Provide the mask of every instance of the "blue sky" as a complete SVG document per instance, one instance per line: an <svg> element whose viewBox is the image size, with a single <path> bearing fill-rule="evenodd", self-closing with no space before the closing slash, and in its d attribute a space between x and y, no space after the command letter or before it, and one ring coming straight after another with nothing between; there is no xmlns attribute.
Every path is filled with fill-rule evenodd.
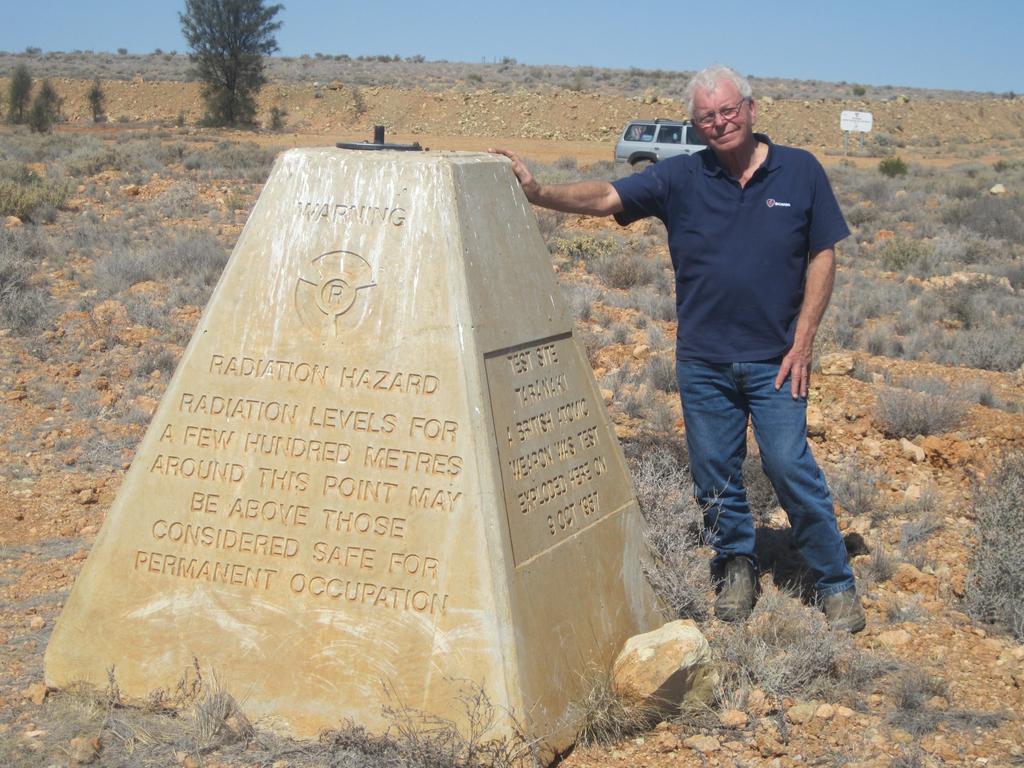
<svg viewBox="0 0 1024 768"><path fill-rule="evenodd" d="M278 41L282 54L322 53L422 55L429 59L476 62L510 56L522 63L677 69L695 69L720 60L750 75L872 84L1024 93L1024 64L1018 51L1024 27L1024 3L1019 0L844 0L775 0L724 4L657 0L644 5L641 0L494 1L415 0L373 1L285 0ZM21 51L32 45L47 51L95 50L111 52L123 47L134 53L186 49L177 16L185 0L49 0L26 2L9 1L1 16L0 50Z"/></svg>

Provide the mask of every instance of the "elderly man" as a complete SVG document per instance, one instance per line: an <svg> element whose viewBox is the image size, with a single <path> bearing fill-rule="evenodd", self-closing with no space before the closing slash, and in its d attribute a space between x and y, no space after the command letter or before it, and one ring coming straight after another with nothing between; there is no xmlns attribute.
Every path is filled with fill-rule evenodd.
<svg viewBox="0 0 1024 768"><path fill-rule="evenodd" d="M534 204L564 212L614 216L623 225L652 215L665 223L675 276L677 315L677 370L695 496L704 508L709 541L716 554L712 566L720 579L715 614L728 622L747 618L758 594L754 526L742 480L748 421L752 422L764 468L790 520L797 546L811 570L826 618L833 629L857 633L866 623L835 517L830 492L806 442L806 402L814 337L831 295L835 268L835 244L850 234L823 169L809 152L773 144L753 128L757 111L748 80L730 68L716 65L697 73L686 89L688 112L710 149L665 160L640 173L612 182L594 180L564 185L542 186L514 153L494 150L509 157L527 198Z"/></svg>

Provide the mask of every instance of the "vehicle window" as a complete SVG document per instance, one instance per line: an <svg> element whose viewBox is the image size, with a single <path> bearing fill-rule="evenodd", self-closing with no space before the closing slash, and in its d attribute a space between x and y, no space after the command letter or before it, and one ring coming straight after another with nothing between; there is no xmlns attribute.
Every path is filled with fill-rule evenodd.
<svg viewBox="0 0 1024 768"><path fill-rule="evenodd" d="M631 124L627 130L625 136L625 140L630 141L653 142L655 133L656 126L652 124Z"/></svg>
<svg viewBox="0 0 1024 768"><path fill-rule="evenodd" d="M670 143L677 144L681 143L682 137L682 126L676 126L662 125L660 128L657 141L661 143Z"/></svg>
<svg viewBox="0 0 1024 768"><path fill-rule="evenodd" d="M694 127L691 126L687 128L688 139L686 143L697 145L706 145L706 142L701 137Z"/></svg>

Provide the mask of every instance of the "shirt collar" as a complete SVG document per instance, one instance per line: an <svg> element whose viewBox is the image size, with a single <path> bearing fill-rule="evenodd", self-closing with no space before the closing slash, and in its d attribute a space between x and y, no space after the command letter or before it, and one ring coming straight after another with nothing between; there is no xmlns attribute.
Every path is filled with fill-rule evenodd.
<svg viewBox="0 0 1024 768"><path fill-rule="evenodd" d="M781 163L773 144L767 134L755 132L753 135L759 141L765 143L768 147L768 153L762 167L768 172L772 171L780 167ZM727 172L719 162L713 150L710 147L701 153L703 160L703 169L706 174L710 176L727 175Z"/></svg>

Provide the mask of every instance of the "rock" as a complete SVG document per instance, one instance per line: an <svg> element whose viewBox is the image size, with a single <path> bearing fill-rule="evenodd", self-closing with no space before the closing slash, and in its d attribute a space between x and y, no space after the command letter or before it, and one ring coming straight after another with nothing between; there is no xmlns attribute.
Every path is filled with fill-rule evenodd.
<svg viewBox="0 0 1024 768"><path fill-rule="evenodd" d="M159 404L159 401L154 398L144 395L140 395L135 398L134 403L137 409L148 416L152 416Z"/></svg>
<svg viewBox="0 0 1024 768"><path fill-rule="evenodd" d="M749 718L747 714L741 710L731 709L723 710L719 715L719 720L722 725L728 728L743 728L748 724Z"/></svg>
<svg viewBox="0 0 1024 768"><path fill-rule="evenodd" d="M958 271L945 275L938 275L923 282L923 286L930 289L947 290L957 288L961 286L976 287L998 287L1010 293L1015 293L1012 285L1006 276L997 276L981 272Z"/></svg>
<svg viewBox="0 0 1024 768"><path fill-rule="evenodd" d="M880 441L870 438L862 440L862 446L865 452L872 458L880 458L882 451L882 445Z"/></svg>
<svg viewBox="0 0 1024 768"><path fill-rule="evenodd" d="M998 196L1006 194L1007 191L1005 186L1001 183L997 183L988 190L991 195Z"/></svg>
<svg viewBox="0 0 1024 768"><path fill-rule="evenodd" d="M709 753L717 751L721 748L720 743L715 737L698 734L688 738L683 741L683 745L693 750L703 753Z"/></svg>
<svg viewBox="0 0 1024 768"><path fill-rule="evenodd" d="M829 704L826 703L822 704L815 710L814 717L823 720L831 720L836 714L836 708Z"/></svg>
<svg viewBox="0 0 1024 768"><path fill-rule="evenodd" d="M19 217L12 215L7 215L4 220L4 229L11 229L19 227L23 225L22 221Z"/></svg>
<svg viewBox="0 0 1024 768"><path fill-rule="evenodd" d="M824 375L848 375L854 370L854 359L852 355L843 353L832 353L824 355L820 358L820 372Z"/></svg>
<svg viewBox="0 0 1024 768"><path fill-rule="evenodd" d="M34 705L41 705L45 700L49 690L44 683L34 683L23 691L24 696L30 700Z"/></svg>
<svg viewBox="0 0 1024 768"><path fill-rule="evenodd" d="M912 639L911 633L903 629L896 629L883 632L876 637L879 644L889 649L893 649L902 647L908 644Z"/></svg>
<svg viewBox="0 0 1024 768"><path fill-rule="evenodd" d="M639 344L633 348L632 353L632 357L636 359L641 359L647 356L650 352L650 346L645 344Z"/></svg>
<svg viewBox="0 0 1024 768"><path fill-rule="evenodd" d="M127 196L131 196L134 197L139 195L141 191L140 185L135 184L129 184L120 187L120 191Z"/></svg>
<svg viewBox="0 0 1024 768"><path fill-rule="evenodd" d="M808 405L806 413L807 419L807 434L811 437L824 437L826 432L825 420L821 410L817 405Z"/></svg>
<svg viewBox="0 0 1024 768"><path fill-rule="evenodd" d="M787 747L780 742L778 731L773 728L761 728L759 727L755 735L755 746L762 757L777 757L787 754Z"/></svg>
<svg viewBox="0 0 1024 768"><path fill-rule="evenodd" d="M122 327L128 324L128 317L127 310L121 302L109 299L100 303L92 310L91 315L93 320L99 328L108 329Z"/></svg>
<svg viewBox="0 0 1024 768"><path fill-rule="evenodd" d="M840 705L841 706L836 707L836 715L841 718L846 719L851 717L855 714L854 710L848 707Z"/></svg>
<svg viewBox="0 0 1024 768"><path fill-rule="evenodd" d="M69 758L72 765L86 765L95 761L99 755L100 747L100 741L98 737L89 738L83 737L78 737L70 739L69 752Z"/></svg>
<svg viewBox="0 0 1024 768"><path fill-rule="evenodd" d="M905 458L917 463L921 463L925 461L926 455L924 449L905 438L900 438L900 443L901 455Z"/></svg>
<svg viewBox="0 0 1024 768"><path fill-rule="evenodd" d="M676 713L682 703L710 703L718 676L712 665L710 647L695 623L689 620L677 620L666 624L654 631L631 637L625 644L614 664L613 680L616 691L626 696L642 700L666 713Z"/></svg>
<svg viewBox="0 0 1024 768"><path fill-rule="evenodd" d="M903 591L933 595L937 589L937 580L935 576L924 573L911 564L904 562L899 564L890 580L890 584Z"/></svg>
<svg viewBox="0 0 1024 768"><path fill-rule="evenodd" d="M667 731L656 734L651 743L652 748L657 751L663 753L675 752L683 745L677 734Z"/></svg>
<svg viewBox="0 0 1024 768"><path fill-rule="evenodd" d="M88 488L80 491L77 495L78 502L84 505L95 504L98 499L97 491L93 488Z"/></svg>
<svg viewBox="0 0 1024 768"><path fill-rule="evenodd" d="M920 501L923 491L922 487L918 484L912 482L904 491L904 502L913 503Z"/></svg>
<svg viewBox="0 0 1024 768"><path fill-rule="evenodd" d="M763 717L772 713L774 709L768 697L762 689L754 688L748 695L746 704L746 708L749 713L755 717Z"/></svg>
<svg viewBox="0 0 1024 768"><path fill-rule="evenodd" d="M807 702L802 702L794 705L787 709L785 715L787 721L794 724L807 724L815 715L818 706L813 703Z"/></svg>
<svg viewBox="0 0 1024 768"><path fill-rule="evenodd" d="M46 621L42 616L35 615L30 619L29 624L30 629L37 631L45 627Z"/></svg>

